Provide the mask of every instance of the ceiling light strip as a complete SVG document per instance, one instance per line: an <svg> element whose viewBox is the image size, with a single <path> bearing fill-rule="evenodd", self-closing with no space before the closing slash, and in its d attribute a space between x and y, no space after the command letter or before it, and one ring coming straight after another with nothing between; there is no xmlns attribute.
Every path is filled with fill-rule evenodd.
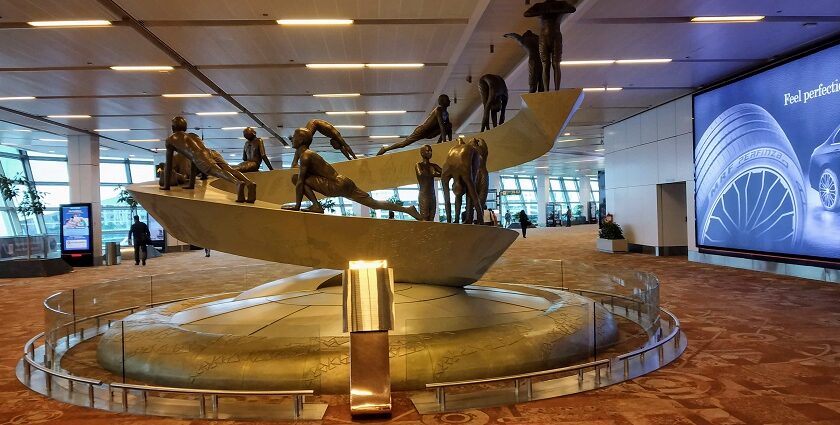
<svg viewBox="0 0 840 425"><path fill-rule="evenodd" d="M111 26L112 22L105 20L77 20L73 21L31 21L26 23L33 27L50 27L54 28L65 27L63 28L72 27L104 27Z"/></svg>
<svg viewBox="0 0 840 425"><path fill-rule="evenodd" d="M765 16L713 16L693 17L690 22L697 23L752 23L759 22L765 19Z"/></svg>
<svg viewBox="0 0 840 425"><path fill-rule="evenodd" d="M166 94L162 94L162 97L169 98L201 98L212 97L214 94L206 93L170 93Z"/></svg>
<svg viewBox="0 0 840 425"><path fill-rule="evenodd" d="M140 72L165 72L174 70L173 66L150 65L148 66L120 66L110 66L110 70L111 69L115 71Z"/></svg>
<svg viewBox="0 0 840 425"><path fill-rule="evenodd" d="M11 97L0 97L0 101L8 101L27 100L33 100L37 98L33 96L13 96Z"/></svg>
<svg viewBox="0 0 840 425"><path fill-rule="evenodd" d="M318 26L341 25L352 25L355 21L351 19L279 19L275 21L280 25L293 26Z"/></svg>

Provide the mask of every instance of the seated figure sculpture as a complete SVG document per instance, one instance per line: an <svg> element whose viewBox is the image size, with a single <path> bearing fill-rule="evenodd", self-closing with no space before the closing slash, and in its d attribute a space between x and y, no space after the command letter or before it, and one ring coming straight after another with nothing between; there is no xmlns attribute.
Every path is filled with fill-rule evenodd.
<svg viewBox="0 0 840 425"><path fill-rule="evenodd" d="M419 140L438 137L438 143L452 140L452 125L449 119L449 114L447 109L450 105L450 100L447 95L443 94L438 97L438 104L422 124L415 129L405 140L388 146L384 146L378 151L377 155L382 155L389 151L405 147Z"/></svg>
<svg viewBox="0 0 840 425"><path fill-rule="evenodd" d="M441 180L443 191L447 218L447 222L452 222L451 202L449 190L451 181L453 181L453 191L455 195L455 223L459 222L463 194L466 194L471 201L464 220L464 224L473 223L473 210L476 214L478 224L483 223L482 205L479 200L475 184L475 178L479 168L481 159L476 144L471 140L468 144L462 139L448 152L446 161L442 169Z"/></svg>
<svg viewBox="0 0 840 425"><path fill-rule="evenodd" d="M505 122L505 112L508 99L508 90L504 78L498 75L490 74L486 74L479 80L479 89L483 106L483 114L481 131L490 130L490 118L492 117L493 128Z"/></svg>
<svg viewBox="0 0 840 425"><path fill-rule="evenodd" d="M435 179L441 176L442 171L440 166L430 162L432 155L432 147L427 144L420 147L420 153L422 161L417 163L415 170L419 186L419 192L418 197L420 213L423 221L433 221L437 208Z"/></svg>
<svg viewBox="0 0 840 425"><path fill-rule="evenodd" d="M232 168L240 172L254 172L259 171L260 166L264 161L269 171L274 169L266 153L263 140L257 137L256 130L250 127L243 130L243 135L246 140L243 150L243 162Z"/></svg>
<svg viewBox="0 0 840 425"><path fill-rule="evenodd" d="M283 206L282 209L300 210L304 195L313 204L303 211L323 213L324 209L318 201L315 192L328 197L344 197L370 208L401 212L405 213L416 219L421 221L421 216L413 206L406 207L392 203L375 200L366 192L358 188L352 180L340 174L318 154L309 148L312 139L303 132L295 132L292 143L300 162L299 174L293 175L292 180L296 187L296 202L294 206Z"/></svg>
<svg viewBox="0 0 840 425"><path fill-rule="evenodd" d="M338 150L349 160L356 159L356 155L344 139L338 130L330 123L324 120L316 119L309 120L305 126L294 130L293 139L300 138L307 141L305 144L307 148L311 145L315 132L317 132L329 138L331 145L334 149ZM297 167L300 157L300 153L296 147L296 150L291 167Z"/></svg>
<svg viewBox="0 0 840 425"><path fill-rule="evenodd" d="M166 139L166 160L162 190L170 190L172 183L176 181L174 170L175 161L174 154L177 152L191 162L190 172L186 189L194 189L196 176L199 171L207 175L220 178L237 186L237 197L236 202L246 202L253 203L256 199L256 184L243 176L239 178L230 172L221 168L213 157L212 152L206 146L199 136L193 133L187 133L187 122L181 115L172 119L172 128L173 134ZM247 200L245 194L246 186L248 190Z"/></svg>

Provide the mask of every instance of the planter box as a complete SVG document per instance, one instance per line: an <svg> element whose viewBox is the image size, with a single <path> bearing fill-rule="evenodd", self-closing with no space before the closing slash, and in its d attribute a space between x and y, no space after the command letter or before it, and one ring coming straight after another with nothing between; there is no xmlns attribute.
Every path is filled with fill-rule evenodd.
<svg viewBox="0 0 840 425"><path fill-rule="evenodd" d="M54 276L71 272L73 268L60 258L40 259L35 258L31 259L21 259L0 261L0 278L21 278Z"/></svg>
<svg viewBox="0 0 840 425"><path fill-rule="evenodd" d="M612 253L619 252L627 252L628 248L628 244L626 239L603 239L599 238L597 241L597 247L599 251Z"/></svg>

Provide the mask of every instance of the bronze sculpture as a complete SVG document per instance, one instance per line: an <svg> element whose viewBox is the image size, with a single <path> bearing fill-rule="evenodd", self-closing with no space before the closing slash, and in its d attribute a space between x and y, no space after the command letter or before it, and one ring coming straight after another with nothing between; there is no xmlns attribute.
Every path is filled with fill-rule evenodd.
<svg viewBox="0 0 840 425"><path fill-rule="evenodd" d="M173 184L178 186L186 184L188 182L191 165L190 161L185 157L175 152L173 155L173 173L174 179ZM158 164L156 171L159 178L159 186L164 187L164 175L166 164L165 162Z"/></svg>
<svg viewBox="0 0 840 425"><path fill-rule="evenodd" d="M442 171L441 167L436 164L430 162L432 155L432 147L426 143L420 149L420 153L422 161L417 163L415 170L419 186L419 192L418 197L420 213L423 221L433 221L437 208L435 178L441 177Z"/></svg>
<svg viewBox="0 0 840 425"><path fill-rule="evenodd" d="M455 223L459 223L462 199L465 193L471 201L470 207L466 212L465 224L473 223L473 210L475 211L478 224L483 222L482 206L479 201L475 183L475 176L480 164L480 156L476 146L472 141L466 144L462 138L448 153L446 161L443 167L441 177L447 218L447 222L452 222L452 217L450 195L450 180L453 184L453 192L455 196Z"/></svg>
<svg viewBox="0 0 840 425"><path fill-rule="evenodd" d="M253 203L256 199L256 184L243 176L239 178L228 171L221 168L217 163L211 152L206 146L199 136L193 133L187 133L187 122L181 115L172 119L172 128L173 134L168 137L165 142L166 150L166 164L164 170L164 181L161 190L170 190L172 182L176 180L174 173L175 151L191 162L190 170L186 189L194 189L197 171L222 179L237 186L237 197L236 202L246 202ZM248 196L246 200L245 193L246 186L248 190Z"/></svg>
<svg viewBox="0 0 840 425"><path fill-rule="evenodd" d="M296 131L292 139L292 143L300 162L299 174L293 175L292 180L296 187L296 202L294 206L285 206L281 208L300 211L304 195L313 204L304 211L320 213L324 212L323 208L318 201L315 192L328 197L344 197L370 208L402 212L407 214L420 221L422 217L413 206L406 207L391 203L375 200L366 192L359 189L354 182L347 177L340 174L318 154L309 148L312 139L304 133Z"/></svg>
<svg viewBox="0 0 840 425"><path fill-rule="evenodd" d="M520 45L528 54L529 74L529 93L542 92L546 90L542 79L542 63L540 57L540 39L538 35L528 30L521 35L514 33L508 33L503 36L517 41Z"/></svg>
<svg viewBox="0 0 840 425"><path fill-rule="evenodd" d="M486 203L489 191L489 173L487 167L488 153L489 155L487 143L483 138L474 138L471 142L476 148L480 156L479 166L475 176L476 188L479 200L479 204L483 210L488 208Z"/></svg>
<svg viewBox="0 0 840 425"><path fill-rule="evenodd" d="M504 78L498 75L490 74L484 74L479 81L479 90L481 95L483 107L483 114L481 131L490 130L489 122L492 116L493 127L497 127L497 117L499 126L505 122L505 111L508 99L508 90Z"/></svg>
<svg viewBox="0 0 840 425"><path fill-rule="evenodd" d="M388 151L405 147L419 140L426 139L431 139L438 136L438 143L452 140L452 125L449 119L449 114L447 109L450 105L450 100L447 95L443 94L438 97L438 106L434 108L425 121L414 130L405 140L380 149L377 155L382 155Z"/></svg>
<svg viewBox="0 0 840 425"><path fill-rule="evenodd" d="M307 148L310 146L315 132L317 132L329 138L331 145L334 149L338 150L349 160L356 159L356 155L346 142L338 130L330 123L324 120L316 119L309 120L305 127L299 128L294 131L293 138L301 138L307 141L305 144ZM301 153L296 150L291 167L293 168L298 166L298 162Z"/></svg>
<svg viewBox="0 0 840 425"><path fill-rule="evenodd" d="M243 172L254 172L258 171L263 161L270 171L274 169L266 153L263 140L257 137L256 131L253 128L249 127L243 130L243 132L246 142L243 148L243 162L233 168L238 171Z"/></svg>
<svg viewBox="0 0 840 425"><path fill-rule="evenodd" d="M562 58L562 36L560 27L562 15L576 12L576 8L564 0L546 0L532 6L524 13L524 17L540 17L541 31L539 38L539 48L542 65L542 77L545 90L549 90L550 73L553 67L554 73L554 82L555 90L559 90L561 78L560 62Z"/></svg>

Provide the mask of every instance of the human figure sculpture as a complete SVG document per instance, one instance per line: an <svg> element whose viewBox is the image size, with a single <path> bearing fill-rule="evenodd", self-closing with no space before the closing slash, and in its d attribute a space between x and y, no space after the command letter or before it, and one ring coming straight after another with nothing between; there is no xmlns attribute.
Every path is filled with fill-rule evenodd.
<svg viewBox="0 0 840 425"><path fill-rule="evenodd" d="M269 170L274 169L266 153L263 140L257 137L256 129L249 127L243 130L243 135L246 140L243 150L243 162L232 168L241 172L254 172L258 171L263 161Z"/></svg>
<svg viewBox="0 0 840 425"><path fill-rule="evenodd" d="M498 75L490 74L484 74L479 81L479 89L482 100L483 108L484 106L481 131L490 130L490 118L492 117L493 128L505 122L505 111L508 99L508 90L504 78Z"/></svg>
<svg viewBox="0 0 840 425"><path fill-rule="evenodd" d="M367 192L360 190L352 180L340 174L318 154L309 148L312 139L303 133L296 132L292 139L293 146L299 154L300 164L299 173L291 178L296 187L296 202L294 206L283 206L282 209L300 210L304 195L313 204L304 211L320 213L324 211L317 199L315 191L327 197L336 197L341 196L373 209L380 209L405 213L416 219L421 221L421 216L413 206L407 207L374 199Z"/></svg>
<svg viewBox="0 0 840 425"><path fill-rule="evenodd" d="M176 179L174 175L174 166L175 162L174 155L177 152L191 162L190 170L186 189L194 189L196 176L198 171L208 175L222 179L237 186L237 197L236 202L246 202L253 203L256 199L256 184L243 176L239 178L230 172L221 168L216 162L210 150L206 146L199 136L193 133L187 133L187 122L181 115L172 119L172 128L173 134L166 139L166 164L164 170L164 181L161 190L170 190L172 184ZM246 187L248 191L247 200L245 195Z"/></svg>
<svg viewBox="0 0 840 425"><path fill-rule="evenodd" d="M173 156L173 173L174 179L172 183L179 186L187 183L188 182L191 165L189 159L175 152ZM159 186L163 188L164 182L164 177L166 164L165 162L159 164L157 171L157 175L159 178Z"/></svg>
<svg viewBox="0 0 840 425"><path fill-rule="evenodd" d="M449 190L451 181L453 185L453 192L455 196L455 223L459 222L463 194L466 194L471 201L470 209L466 211L465 223L473 223L473 210L479 223L483 222L482 206L478 198L478 194L475 185L475 176L480 164L480 156L475 144L471 142L466 143L463 139L459 139L458 143L448 152L446 161L442 169L441 177L447 218L447 222L452 222L451 202Z"/></svg>
<svg viewBox="0 0 840 425"><path fill-rule="evenodd" d="M485 210L487 209L487 204L486 204L489 191L489 173L487 169L488 151L488 147L486 141L481 138L476 138L471 140L471 142L476 148L480 156L479 166L475 176L476 188L481 208Z"/></svg>
<svg viewBox="0 0 840 425"><path fill-rule="evenodd" d="M542 78L542 64L540 56L540 39L538 35L529 30L521 35L514 33L508 33L503 36L517 41L520 45L528 54L529 74L529 92L532 93L545 91Z"/></svg>
<svg viewBox="0 0 840 425"><path fill-rule="evenodd" d="M382 155L388 151L405 147L419 140L438 137L438 143L452 140L452 125L449 119L448 107L450 106L450 100L447 95L443 94L438 97L438 104L429 115L424 122L420 125L404 140L386 147L384 146L378 151L377 155Z"/></svg>
<svg viewBox="0 0 840 425"><path fill-rule="evenodd" d="M426 143L420 149L420 153L422 161L417 163L415 169L419 187L418 199L419 203L420 214L423 221L433 221L437 207L435 179L441 176L442 170L439 165L430 162L432 155L432 147Z"/></svg>
<svg viewBox="0 0 840 425"><path fill-rule="evenodd" d="M294 131L293 138L301 138L307 141L304 145L308 148L311 145L315 132L317 132L329 138L331 145L334 149L338 150L349 160L356 159L356 155L344 139L338 130L330 123L324 120L316 119L309 120L305 127L298 128ZM300 157L300 152L296 150L291 167L297 167Z"/></svg>
<svg viewBox="0 0 840 425"><path fill-rule="evenodd" d="M560 28L561 18L564 14L575 13L575 7L563 0L546 0L532 6L524 13L524 17L539 17L541 21L541 31L539 37L539 50L542 67L542 76L544 88L549 91L550 72L554 70L554 88L559 91L561 79L560 63L562 58L562 36Z"/></svg>

